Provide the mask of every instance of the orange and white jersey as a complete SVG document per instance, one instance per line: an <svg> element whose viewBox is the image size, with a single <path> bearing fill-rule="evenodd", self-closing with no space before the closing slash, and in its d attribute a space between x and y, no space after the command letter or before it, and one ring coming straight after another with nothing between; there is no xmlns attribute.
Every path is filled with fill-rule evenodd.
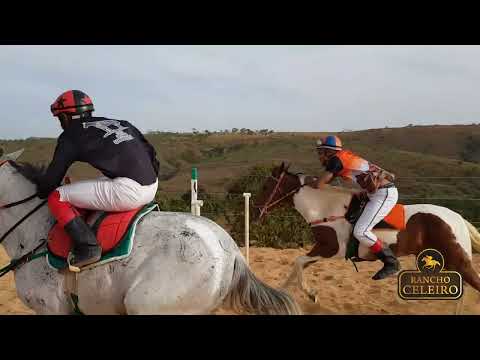
<svg viewBox="0 0 480 360"><path fill-rule="evenodd" d="M346 150L341 150L336 153L336 156L340 161L342 165L342 169L337 173L335 175L354 182L357 183L356 176L370 171L380 170L380 168L357 155L350 151Z"/></svg>

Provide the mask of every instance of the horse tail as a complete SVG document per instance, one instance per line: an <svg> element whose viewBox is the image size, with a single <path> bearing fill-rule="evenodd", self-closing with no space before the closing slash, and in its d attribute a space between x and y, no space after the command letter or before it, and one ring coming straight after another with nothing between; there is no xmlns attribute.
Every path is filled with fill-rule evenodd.
<svg viewBox="0 0 480 360"><path fill-rule="evenodd" d="M289 294L283 291L275 289L267 285L258 279L249 268L241 255L237 255L235 259L232 280L228 293L225 299L224 304L237 311L243 310L251 313L271 315L299 315L302 313L299 306Z"/></svg>
<svg viewBox="0 0 480 360"><path fill-rule="evenodd" d="M471 241L472 245L472 248L475 252L480 253L480 234L478 231L471 223L464 219L464 221L469 231Z"/></svg>

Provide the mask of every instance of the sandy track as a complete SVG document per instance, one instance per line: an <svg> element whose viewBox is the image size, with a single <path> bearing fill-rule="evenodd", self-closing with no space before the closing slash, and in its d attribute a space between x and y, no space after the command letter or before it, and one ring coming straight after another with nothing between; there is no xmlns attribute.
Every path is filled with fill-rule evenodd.
<svg viewBox="0 0 480 360"><path fill-rule="evenodd" d="M380 262L358 264L359 274L350 263L343 260L324 259L306 269L304 273L305 277L312 288L318 291L318 303L314 304L299 290L291 286L287 289L299 303L306 314L454 314L456 302L439 300L431 301L405 301L400 299L397 294L397 282L396 278L387 279L382 281L374 281L369 278L382 266ZM306 251L302 249L290 249L282 250L267 248L251 248L250 255L251 268L259 278L272 286L277 287L285 280L291 269L294 261L297 256L303 255ZM30 310L22 304L16 295L12 273L0 279L0 314L33 314ZM471 314L480 315L480 295L471 288L466 286L464 314ZM415 269L414 256L399 259L404 269ZM480 254L474 254L474 260L475 268L480 271ZM0 265L6 264L8 260L2 248L0 254ZM219 309L216 314L230 314L227 310Z"/></svg>

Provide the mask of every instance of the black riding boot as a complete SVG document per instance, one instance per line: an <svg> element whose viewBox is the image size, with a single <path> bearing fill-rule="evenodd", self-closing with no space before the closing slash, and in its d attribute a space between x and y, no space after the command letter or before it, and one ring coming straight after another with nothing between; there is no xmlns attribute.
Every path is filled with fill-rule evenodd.
<svg viewBox="0 0 480 360"><path fill-rule="evenodd" d="M390 276L396 273L400 270L400 264L398 260L395 256L392 251L389 247L386 247L375 255L384 263L383 268L376 273L372 278L374 280L380 280Z"/></svg>
<svg viewBox="0 0 480 360"><path fill-rule="evenodd" d="M96 237L91 229L81 217L76 217L65 225L64 229L73 241L73 256L70 262L70 264L79 268L96 262L100 260L102 253L102 249L97 243Z"/></svg>

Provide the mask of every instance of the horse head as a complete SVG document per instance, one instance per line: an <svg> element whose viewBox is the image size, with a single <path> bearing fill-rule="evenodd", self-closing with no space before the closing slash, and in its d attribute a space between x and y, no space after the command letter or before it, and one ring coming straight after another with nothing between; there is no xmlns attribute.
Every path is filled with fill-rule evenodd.
<svg viewBox="0 0 480 360"><path fill-rule="evenodd" d="M292 196L301 188L300 181L298 175L287 172L290 165L283 162L281 165L273 168L270 176L265 181L256 197L254 205L255 209L253 216L253 221L261 220L267 213L273 209L288 203L293 204Z"/></svg>
<svg viewBox="0 0 480 360"><path fill-rule="evenodd" d="M14 161L18 159L22 154L24 152L24 148L9 154L4 154L2 149L1 151L0 156L0 165L8 161Z"/></svg>
<svg viewBox="0 0 480 360"><path fill-rule="evenodd" d="M0 157L0 195L7 195L7 192L12 191L13 191L13 189L9 189L3 187L7 185L6 184L6 182L4 178L9 171L7 170L11 171L13 166L14 166L15 160L16 160L20 157L24 150L25 149L22 149L15 152L7 154L2 154ZM5 184L4 186L1 185Z"/></svg>

